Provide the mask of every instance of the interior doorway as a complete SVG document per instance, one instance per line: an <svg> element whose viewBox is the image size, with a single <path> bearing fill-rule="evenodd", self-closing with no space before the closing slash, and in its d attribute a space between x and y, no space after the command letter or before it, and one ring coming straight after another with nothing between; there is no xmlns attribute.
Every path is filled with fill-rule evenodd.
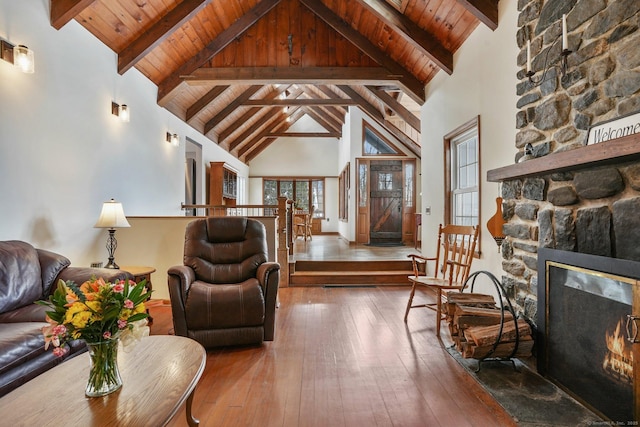
<svg viewBox="0 0 640 427"><path fill-rule="evenodd" d="M402 160L381 160L370 162L370 181L371 185L370 198L369 244L402 244L402 195L403 191Z"/></svg>
<svg viewBox="0 0 640 427"><path fill-rule="evenodd" d="M388 159L356 158L356 177L357 181L356 196L356 243L382 245L414 245L415 239L416 190L415 183L416 158Z"/></svg>
<svg viewBox="0 0 640 427"><path fill-rule="evenodd" d="M186 137L185 156L185 197L184 204L189 205L202 204L202 149L201 145ZM197 210L195 209L185 209L185 216L197 216Z"/></svg>

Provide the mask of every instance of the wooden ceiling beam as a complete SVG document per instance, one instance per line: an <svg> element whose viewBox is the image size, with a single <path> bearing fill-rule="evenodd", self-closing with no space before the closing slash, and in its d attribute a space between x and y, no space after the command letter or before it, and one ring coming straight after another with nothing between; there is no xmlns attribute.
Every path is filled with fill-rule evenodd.
<svg viewBox="0 0 640 427"><path fill-rule="evenodd" d="M337 130L339 131L344 123L344 118L348 110L343 106L335 106L317 105L312 109L308 109L305 111L315 111L320 116L324 117L335 125ZM318 94L310 89L308 85L304 85L302 90L308 97L315 99L322 99ZM339 98L344 100L328 88L328 92L321 92L326 95L327 95L332 99ZM355 101L351 100L352 104L349 105L357 105Z"/></svg>
<svg viewBox="0 0 640 427"><path fill-rule="evenodd" d="M473 14L476 18L482 22L494 32L498 26L498 0L457 0L460 4Z"/></svg>
<svg viewBox="0 0 640 427"><path fill-rule="evenodd" d="M419 145L389 122L384 117L378 110L357 92L352 88L348 86L337 86L349 96L360 101L359 107L367 114L390 133L411 152L420 158L421 156L421 150Z"/></svg>
<svg viewBox="0 0 640 427"><path fill-rule="evenodd" d="M93 3L96 0L50 0L50 23L55 29L60 30L65 25Z"/></svg>
<svg viewBox="0 0 640 427"><path fill-rule="evenodd" d="M323 93L329 97L338 96L329 86L325 85L317 85L316 88ZM347 107L346 109L345 107L344 112L344 113L339 115L338 117L341 124L344 124L344 117L348 111Z"/></svg>
<svg viewBox="0 0 640 427"><path fill-rule="evenodd" d="M384 91L383 91L371 86L365 86L369 91L387 106L390 110L394 112L415 130L421 133L420 124L420 119L417 117L393 97Z"/></svg>
<svg viewBox="0 0 640 427"><path fill-rule="evenodd" d="M364 53L394 74L396 75L396 79L406 93L421 105L425 102L426 97L425 92L425 85L418 79L401 65L395 61L363 35L354 29L319 0L301 0L299 1L340 34L357 47Z"/></svg>
<svg viewBox="0 0 640 427"><path fill-rule="evenodd" d="M268 138L275 137L287 137L306 138L310 137L317 138L341 138L341 133L333 131L331 132L271 132L263 135Z"/></svg>
<svg viewBox="0 0 640 427"><path fill-rule="evenodd" d="M221 144L231 135L244 124L248 122L254 116L263 109L259 107L254 107L249 109L241 116L225 129L218 133L218 144ZM265 98L268 99L272 99L277 97L291 87L288 85L280 85L273 91L268 94Z"/></svg>
<svg viewBox="0 0 640 427"><path fill-rule="evenodd" d="M392 135L406 147L410 151L418 158L421 158L421 146L400 130L393 124L385 120L380 124Z"/></svg>
<svg viewBox="0 0 640 427"><path fill-rule="evenodd" d="M270 121L279 115L284 115L281 108L271 107L272 108L261 109L262 115L258 120L251 124L251 126L239 135L232 141L229 143L228 148L229 151L233 151L238 147L245 141L250 138L253 134Z"/></svg>
<svg viewBox="0 0 640 427"><path fill-rule="evenodd" d="M122 74L132 67L147 54L171 35L175 31L191 19L212 0L183 0L150 28L145 31L141 36L135 39L118 54L118 73Z"/></svg>
<svg viewBox="0 0 640 427"><path fill-rule="evenodd" d="M185 119L186 122L188 122L196 115L205 108L219 96L227 89L229 88L229 85L220 85L213 88L197 101L187 108Z"/></svg>
<svg viewBox="0 0 640 427"><path fill-rule="evenodd" d="M250 152L245 157L246 160L249 161L253 159L278 138L266 138L265 140L257 144L255 144L250 148ZM283 127L285 132L289 128L298 120L305 114L300 111L302 110L297 110L295 114L291 116L291 121L285 121L277 127Z"/></svg>
<svg viewBox="0 0 640 427"><path fill-rule="evenodd" d="M276 119L272 121L249 141L243 144L241 148L238 151L238 158L245 156L257 146L265 141L265 136L267 133L289 128L286 115L282 113L277 115ZM303 115L300 108L296 107L296 111L290 116L294 122L298 120ZM266 138L269 141L267 146L278 138Z"/></svg>
<svg viewBox="0 0 640 427"><path fill-rule="evenodd" d="M333 106L352 105L356 105L355 101L351 99L339 98L330 99L326 98L304 98L300 99L274 99L270 100L266 99L251 99L244 102L243 106L315 106L313 105L322 106Z"/></svg>
<svg viewBox="0 0 640 427"><path fill-rule="evenodd" d="M380 121L384 121L384 117L382 113L373 105L366 99L359 94L356 90L349 86L343 85L338 85L338 88L350 97L358 102L358 106L364 111L370 115L374 118Z"/></svg>
<svg viewBox="0 0 640 427"><path fill-rule="evenodd" d="M353 104L346 105L337 105L333 107L327 107L327 111L330 111L338 117L344 117L348 110L348 105L355 105ZM327 95L329 99L346 99L341 97L331 90L328 86L324 85L315 86L319 91L325 95ZM306 94L311 98L318 99L322 99L317 93L310 89L309 85L305 85L302 90ZM344 122L343 118L340 122ZM324 90L319 88L324 88ZM352 102L354 100L349 100Z"/></svg>
<svg viewBox="0 0 640 427"><path fill-rule="evenodd" d="M330 132L336 132L340 134L340 137L342 137L341 128L338 124L332 123L330 119L325 115L320 114L315 108L310 107L304 107L304 112L315 121L323 127Z"/></svg>
<svg viewBox="0 0 640 427"><path fill-rule="evenodd" d="M285 119L288 114L284 113L281 107L262 109L264 108L255 107L262 113L260 118L255 122L246 130L229 143L228 146L229 152L235 149L239 146L260 128L275 116ZM289 96L294 99L303 92L299 89L295 89ZM242 125L244 121L239 124Z"/></svg>
<svg viewBox="0 0 640 427"><path fill-rule="evenodd" d="M247 164L249 164L251 159L255 158L257 155L252 156L249 160L248 155L242 154L238 154L238 159ZM273 137L274 138L270 138L263 140L265 141L263 142L267 144L267 146L274 142L277 138ZM254 145L258 143L258 141L256 141ZM260 139L264 139L262 138L258 138L258 140Z"/></svg>
<svg viewBox="0 0 640 427"><path fill-rule="evenodd" d="M318 115L325 118L325 120L339 131L344 123L344 118L346 114L340 110L334 107L323 107L315 106L313 107L306 107L308 110L313 111Z"/></svg>
<svg viewBox="0 0 640 427"><path fill-rule="evenodd" d="M223 120L230 114L244 103L247 100L262 88L262 85L253 85L248 88L241 94L231 103L224 108L204 125L204 132L205 136L208 133Z"/></svg>
<svg viewBox="0 0 640 427"><path fill-rule="evenodd" d="M199 68L188 74L180 77L188 84L195 85L214 82L218 84L266 84L310 84L314 85L329 84L361 84L382 85L398 81L399 76L382 67L227 67L214 67L210 68Z"/></svg>
<svg viewBox="0 0 640 427"><path fill-rule="evenodd" d="M191 74L214 56L221 51L230 43L237 38L278 4L282 0L261 0L252 8L223 31L203 49L175 70L158 85L158 104L165 107L170 93L179 86L182 81L182 76Z"/></svg>
<svg viewBox="0 0 640 427"><path fill-rule="evenodd" d="M355 0L372 13L385 24L387 25L418 51L427 57L439 67L450 75L453 73L453 53L444 47L442 43L431 34L424 30L405 15L399 12L384 0Z"/></svg>

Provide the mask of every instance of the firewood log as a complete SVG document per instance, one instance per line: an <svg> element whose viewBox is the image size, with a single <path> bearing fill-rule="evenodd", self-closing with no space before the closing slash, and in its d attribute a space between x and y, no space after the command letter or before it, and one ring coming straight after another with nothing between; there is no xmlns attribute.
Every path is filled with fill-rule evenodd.
<svg viewBox="0 0 640 427"><path fill-rule="evenodd" d="M495 325L470 327L464 330L465 337L468 341L472 341L475 345L480 347L494 344L498 338L500 324ZM513 319L505 322L502 329L502 333L500 338L500 342L511 342L515 341L516 333L516 328ZM518 319L518 332L521 339L526 336L531 334L531 329L528 323L523 319Z"/></svg>
<svg viewBox="0 0 640 427"><path fill-rule="evenodd" d="M501 310L496 308L483 308L462 306L458 305L454 317L452 321L456 324L459 329L465 329L472 326L482 326L499 324L501 320ZM511 313L505 310L504 314L504 322L514 319Z"/></svg>
<svg viewBox="0 0 640 427"><path fill-rule="evenodd" d="M464 293L451 291L447 293L447 302L445 305L445 312L451 320L454 316L457 306L462 305L476 307L483 307L488 308L495 307L495 298L491 295L471 293Z"/></svg>
<svg viewBox="0 0 640 427"><path fill-rule="evenodd" d="M476 346L469 342L463 344L461 353L463 358L474 358L479 359L487 357L510 357L515 347L515 342L501 343L497 345L496 349L492 354L491 351L494 345L480 346L482 347ZM519 343L517 351L512 357L527 357L531 356L531 352L534 344L533 338L529 335L522 338Z"/></svg>

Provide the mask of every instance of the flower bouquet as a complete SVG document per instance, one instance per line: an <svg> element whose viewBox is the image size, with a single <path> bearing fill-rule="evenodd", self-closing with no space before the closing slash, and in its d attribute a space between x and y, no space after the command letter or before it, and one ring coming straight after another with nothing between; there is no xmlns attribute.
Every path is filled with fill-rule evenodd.
<svg viewBox="0 0 640 427"><path fill-rule="evenodd" d="M144 303L150 296L144 280L137 284L132 281L105 282L102 278L93 278L79 286L71 281L59 281L56 289L48 300L36 302L50 307L53 311L47 311L46 321L50 324L43 328L46 349L52 344L54 348L53 353L58 356L64 355L69 350L65 343L69 340L83 339L89 347L91 366L86 392L87 396L101 396L117 390L122 384L117 365L117 355L118 341L122 341L125 348L132 343L149 334L149 329L146 325L148 316Z"/></svg>

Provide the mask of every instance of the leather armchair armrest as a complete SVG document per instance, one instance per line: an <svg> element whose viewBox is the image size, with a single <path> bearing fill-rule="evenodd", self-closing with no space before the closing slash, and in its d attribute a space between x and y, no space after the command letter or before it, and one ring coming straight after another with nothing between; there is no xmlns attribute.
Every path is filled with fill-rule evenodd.
<svg viewBox="0 0 640 427"><path fill-rule="evenodd" d="M275 313L280 273L280 264L275 262L265 262L258 267L256 274L259 281L263 289L265 301L264 341L272 341L274 337L275 323Z"/></svg>
<svg viewBox="0 0 640 427"><path fill-rule="evenodd" d="M175 335L188 337L186 320L185 303L188 292L191 285L195 280L195 273L192 268L182 265L169 268L168 273L168 285L172 310Z"/></svg>

